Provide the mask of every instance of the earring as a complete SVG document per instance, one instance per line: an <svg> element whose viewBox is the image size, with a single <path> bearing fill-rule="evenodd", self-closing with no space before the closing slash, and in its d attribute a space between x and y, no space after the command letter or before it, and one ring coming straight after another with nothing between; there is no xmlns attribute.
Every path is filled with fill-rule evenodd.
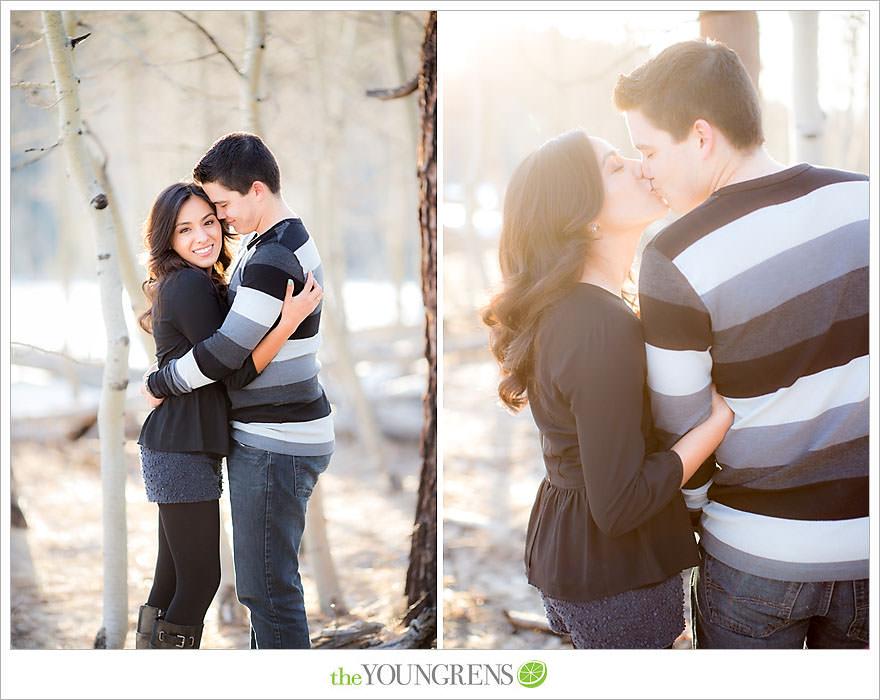
<svg viewBox="0 0 880 700"><path fill-rule="evenodd" d="M587 228L589 229L590 233L595 234L597 233L599 228L598 224L594 223L593 223Z"/></svg>

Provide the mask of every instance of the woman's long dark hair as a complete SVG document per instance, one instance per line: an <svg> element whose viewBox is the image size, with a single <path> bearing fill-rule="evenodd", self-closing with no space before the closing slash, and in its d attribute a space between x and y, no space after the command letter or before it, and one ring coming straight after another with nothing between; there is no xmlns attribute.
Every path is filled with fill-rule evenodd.
<svg viewBox="0 0 880 700"><path fill-rule="evenodd" d="M139 324L146 331L152 334L153 309L161 287L173 272L187 267L199 269L183 259L171 247L179 210L190 197L200 197L209 205L216 216L216 208L202 188L194 183L180 182L167 187L156 197L144 227L144 244L148 254L146 265L148 276L142 287L150 306L138 319ZM222 247L217 262L207 271L219 295L225 294L227 287L225 272L232 258L228 245L234 237L229 231L225 220L219 220L222 233Z"/></svg>
<svg viewBox="0 0 880 700"><path fill-rule="evenodd" d="M602 208L604 192L599 166L592 144L584 130L575 130L548 141L524 160L513 173L505 195L499 247L502 287L481 312L483 322L490 327L490 348L500 367L502 377L498 389L500 400L515 413L528 402L528 388L534 377L534 348L539 325L544 311L556 303L572 289L582 275L590 245L588 226Z"/></svg>

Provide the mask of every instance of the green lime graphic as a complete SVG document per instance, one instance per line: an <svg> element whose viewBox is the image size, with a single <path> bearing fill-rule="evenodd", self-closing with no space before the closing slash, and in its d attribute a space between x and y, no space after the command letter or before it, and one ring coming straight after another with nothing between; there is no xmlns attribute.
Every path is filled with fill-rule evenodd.
<svg viewBox="0 0 880 700"><path fill-rule="evenodd" d="M545 681L547 674L546 664L540 661L528 661L521 665L518 670L518 681L523 687L530 688L534 688L539 686Z"/></svg>

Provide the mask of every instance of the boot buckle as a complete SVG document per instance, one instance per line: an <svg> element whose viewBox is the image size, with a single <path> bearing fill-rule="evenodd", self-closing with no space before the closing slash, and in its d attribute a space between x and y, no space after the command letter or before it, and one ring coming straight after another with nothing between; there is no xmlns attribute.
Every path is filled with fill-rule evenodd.
<svg viewBox="0 0 880 700"><path fill-rule="evenodd" d="M175 648L180 648L182 649L186 647L187 643L191 646L194 646L194 637L192 636L188 637L184 635L176 634L170 636L177 638L177 643L175 643ZM164 642L169 636L164 630L159 630L158 635L159 642Z"/></svg>

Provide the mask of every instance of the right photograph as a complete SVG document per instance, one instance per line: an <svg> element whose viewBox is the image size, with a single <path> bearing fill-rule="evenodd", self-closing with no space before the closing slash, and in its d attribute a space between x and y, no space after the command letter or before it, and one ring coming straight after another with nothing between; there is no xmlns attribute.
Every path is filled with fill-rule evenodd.
<svg viewBox="0 0 880 700"><path fill-rule="evenodd" d="M442 385L443 649L867 649L869 644L869 28L867 11L681 11L440 12L439 20L443 155L440 219L442 230Z"/></svg>

